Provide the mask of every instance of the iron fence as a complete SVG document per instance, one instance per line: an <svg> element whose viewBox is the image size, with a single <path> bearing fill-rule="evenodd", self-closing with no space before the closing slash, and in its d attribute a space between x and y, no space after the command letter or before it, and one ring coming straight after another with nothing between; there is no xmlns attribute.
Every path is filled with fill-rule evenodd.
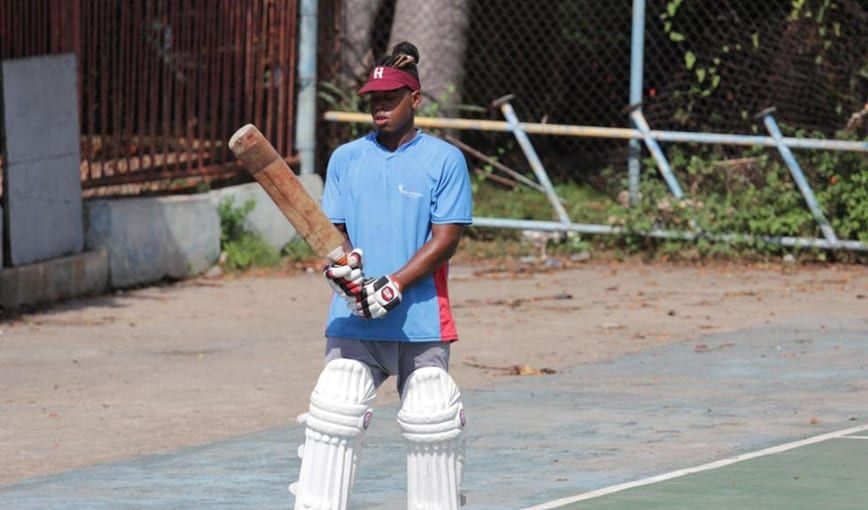
<svg viewBox="0 0 868 510"><path fill-rule="evenodd" d="M255 0L240 2L229 0L6 0L0 10L0 58L16 58L49 53L74 52L78 56L81 135L81 174L86 196L136 194L186 189L212 179L227 179L244 175L224 143L237 128L249 121L256 124L282 154L291 155L293 144L297 0Z"/></svg>

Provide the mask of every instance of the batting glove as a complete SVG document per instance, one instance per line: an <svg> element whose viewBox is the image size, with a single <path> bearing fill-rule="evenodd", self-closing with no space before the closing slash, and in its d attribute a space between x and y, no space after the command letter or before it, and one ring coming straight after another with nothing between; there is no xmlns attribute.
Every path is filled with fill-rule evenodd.
<svg viewBox="0 0 868 510"><path fill-rule="evenodd" d="M364 276L362 270L362 256L363 252L360 248L356 248L347 255L347 263L343 265L332 263L325 268L323 274L331 288L342 297L349 301L355 302L357 297L361 292L364 281Z"/></svg>
<svg viewBox="0 0 868 510"><path fill-rule="evenodd" d="M372 319L380 318L400 304L402 298L402 294L396 281L389 276L383 276L378 278L369 278L365 280L360 294L354 302L348 304L355 315L363 318Z"/></svg>

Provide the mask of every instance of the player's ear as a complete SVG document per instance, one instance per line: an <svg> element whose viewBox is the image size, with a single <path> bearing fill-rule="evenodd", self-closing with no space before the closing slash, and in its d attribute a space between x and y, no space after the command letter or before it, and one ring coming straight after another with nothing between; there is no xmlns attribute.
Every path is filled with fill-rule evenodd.
<svg viewBox="0 0 868 510"><path fill-rule="evenodd" d="M415 111L416 110L420 107L422 101L422 97L420 89L416 91L412 91L411 93L412 101L412 107Z"/></svg>

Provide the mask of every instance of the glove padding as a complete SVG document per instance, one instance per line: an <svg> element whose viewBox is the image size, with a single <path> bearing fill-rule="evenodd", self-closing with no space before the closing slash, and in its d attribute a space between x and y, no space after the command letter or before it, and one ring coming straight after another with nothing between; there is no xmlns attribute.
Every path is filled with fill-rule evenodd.
<svg viewBox="0 0 868 510"><path fill-rule="evenodd" d="M364 275L362 269L362 256L363 252L360 248L356 248L347 255L347 263L343 265L333 263L327 266L323 272L323 274L331 288L339 295L349 302L355 302L357 297L360 295L364 281Z"/></svg>
<svg viewBox="0 0 868 510"><path fill-rule="evenodd" d="M377 278L369 278L365 280L361 292L356 300L352 303L347 302L353 314L359 317L370 319L376 319L382 317L401 303L402 294L398 285L390 276L384 276Z"/></svg>

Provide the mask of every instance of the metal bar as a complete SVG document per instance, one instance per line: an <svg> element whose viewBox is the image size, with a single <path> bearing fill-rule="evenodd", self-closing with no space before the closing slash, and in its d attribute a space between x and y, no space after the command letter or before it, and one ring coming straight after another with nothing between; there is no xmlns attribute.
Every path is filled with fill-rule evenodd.
<svg viewBox="0 0 868 510"><path fill-rule="evenodd" d="M111 50L107 46L108 41L111 37L107 20L109 8L96 10L97 21L96 30L99 34L99 40L97 49L99 56L100 68L98 97L99 101L99 124L97 132L100 136L100 160L112 160L114 152L110 150L108 105L111 89L111 82L112 74L109 66L111 62ZM104 165L102 175L106 174Z"/></svg>
<svg viewBox="0 0 868 510"><path fill-rule="evenodd" d="M176 22L178 5L177 1L170 2L163 0L167 12L163 20L160 41L160 54L162 58L162 66L164 85L160 93L163 109L161 133L161 154L168 154L170 150L169 141L171 136L173 91L173 72L172 67L174 63L173 55L178 44L179 26Z"/></svg>
<svg viewBox="0 0 868 510"><path fill-rule="evenodd" d="M253 50L253 54L255 63L254 80L254 98L253 123L258 126L264 126L264 121L262 108L265 95L265 66L268 55L267 47L268 42L267 25L267 12L268 6L266 2L260 0L253 3L258 6L257 10L258 16L255 20L253 27L255 32L253 36L254 45ZM266 130L266 137L270 136Z"/></svg>
<svg viewBox="0 0 868 510"><path fill-rule="evenodd" d="M283 120L285 113L285 91L284 80L286 79L287 67L285 62L287 30L286 25L286 18L288 9L285 0L277 6L277 22L276 20L278 42L273 69L274 86L276 87L276 109L275 130L274 139L275 147L279 154L286 154L290 151L284 148L284 129Z"/></svg>
<svg viewBox="0 0 868 510"><path fill-rule="evenodd" d="M644 49L645 0L633 0L632 15L631 48L630 79L629 104L638 106L642 101ZM637 203L638 199L641 165L640 160L641 148L638 140L631 139L629 143L628 178L628 185L630 205ZM649 141L646 137L646 146Z"/></svg>
<svg viewBox="0 0 868 510"><path fill-rule="evenodd" d="M244 51L244 87L242 123L253 122L256 120L252 118L252 114L254 95L253 85L254 79L254 60L253 43L254 11L257 4L253 3L242 3L245 7L245 18L243 43Z"/></svg>
<svg viewBox="0 0 868 510"><path fill-rule="evenodd" d="M773 138L761 136L650 130L646 136L661 142L678 142L732 145L778 147ZM643 134L636 129L554 124L530 123L519 123L522 130L529 134L537 134L594 138L631 139L643 139ZM424 128L432 128L507 132L512 130L507 122L486 120L424 117L415 117L415 125ZM784 137L783 144L794 149L836 150L858 152L868 152L868 142L833 140L808 139ZM351 123L371 123L370 114L350 112L327 111L323 118L328 121Z"/></svg>
<svg viewBox="0 0 868 510"><path fill-rule="evenodd" d="M199 177L237 173L242 169L234 162L228 162L200 167L191 172L183 168L167 169L156 171L148 171L146 181L140 176L135 173L124 173L87 181L82 183L83 189L91 189L114 185L152 183L158 181L172 180L176 179L187 178L193 179ZM289 164L294 164L298 161L287 160Z"/></svg>
<svg viewBox="0 0 868 510"><path fill-rule="evenodd" d="M443 138L463 151L487 163L509 175L518 181L540 192L545 193L545 188L538 183L513 170L495 159L490 157L485 154L462 142L456 138L450 135L445 135ZM558 197L559 201L565 204L565 199Z"/></svg>
<svg viewBox="0 0 868 510"><path fill-rule="evenodd" d="M196 60L199 53L197 47L200 38L199 27L205 23L198 23L195 11L195 0L188 0L187 8L182 11L182 18L185 25L184 31L186 35L184 49L180 52L179 65L183 87L183 93L179 96L182 113L180 117L179 136L178 142L181 149L181 155L185 155L186 171L191 174L195 166L194 150L195 134L194 123L196 119L196 98L198 94L204 95L203 91L199 90L198 75L196 67Z"/></svg>
<svg viewBox="0 0 868 510"><path fill-rule="evenodd" d="M130 7L128 2L118 4L118 14L116 18L119 22L118 40L117 47L117 68L115 72L117 76L116 87L113 91L113 134L114 144L122 151L118 153L118 158L125 162L125 167L129 172L130 164L130 152L124 138L128 134L124 120L124 111L130 107L124 104L132 86L132 81L130 75L135 65L135 60L131 58L129 51L133 39L129 37L130 19L129 13Z"/></svg>
<svg viewBox="0 0 868 510"><path fill-rule="evenodd" d="M162 82L162 78L160 61L161 35L164 28L158 21L165 18L163 15L164 11L157 0L149 2L153 8L152 12L149 8L148 24L146 26L155 27L150 29L150 36L153 47L151 49L149 58L151 63L151 77L148 81L149 93L149 113L147 133L148 137L148 148L147 153L150 161L153 162L159 147L159 142L161 106L161 101L165 101L165 94L160 94Z"/></svg>
<svg viewBox="0 0 868 510"><path fill-rule="evenodd" d="M789 148L783 144L782 135L778 126L772 115L772 110L765 110L761 115L766 128L778 144L778 149L814 217L819 225L825 239L831 243L837 243L837 238L832 227L826 218L800 166Z"/></svg>
<svg viewBox="0 0 868 510"><path fill-rule="evenodd" d="M298 94L296 116L296 138L295 142L301 159L301 175L315 173L316 133L316 80L317 18L318 0L301 0L300 27L298 41Z"/></svg>
<svg viewBox="0 0 868 510"><path fill-rule="evenodd" d="M266 17L267 23L264 23L265 29L263 35L266 39L265 42L266 46L264 59L269 70L269 79L263 84L268 88L264 91L265 99L265 119L264 126L266 135L270 140L274 140L274 134L272 131L272 126L274 106L275 84L276 77L275 72L278 66L276 62L275 55L276 51L272 43L280 40L275 32L277 13L273 4L269 3L266 8Z"/></svg>
<svg viewBox="0 0 868 510"><path fill-rule="evenodd" d="M539 182L545 189L545 194L558 216L562 223L570 223L569 217L564 207L561 203L543 165L527 135L521 127L518 118L509 102L503 102L500 106L501 111L511 127L512 131L527 159Z"/></svg>
<svg viewBox="0 0 868 510"><path fill-rule="evenodd" d="M203 70L208 81L207 92L207 101L202 103L201 116L202 127L201 138L211 140L219 140L220 136L216 127L219 117L219 103L221 82L220 78L221 48L220 39L222 32L222 1L217 1L212 10L212 20L208 30L206 65ZM220 160L219 155L225 144L219 143L210 153L207 164L200 161L200 165L212 164Z"/></svg>
<svg viewBox="0 0 868 510"><path fill-rule="evenodd" d="M287 93L286 98L287 110L285 116L286 141L285 150L286 154L293 154L294 136L293 128L295 120L296 107L294 105L297 69L295 64L297 56L298 44L298 31L297 27L299 3L300 0L291 0L290 13L288 21L288 25L290 32L288 63L286 67L287 72L286 79Z"/></svg>
<svg viewBox="0 0 868 510"><path fill-rule="evenodd" d="M679 200L683 198L683 192L677 180L672 171L668 161L656 140L649 137L650 128L640 109L638 108L631 112L630 117L634 124L643 135L645 144L657 164L659 170L670 190L675 197ZM631 194L631 201L633 200Z"/></svg>
<svg viewBox="0 0 868 510"><path fill-rule="evenodd" d="M588 234L601 234L622 235L632 233L654 238L694 241L703 238L718 242L739 243L751 243L762 242L786 247L801 248L814 248L835 250L842 249L857 251L868 251L868 245L857 241L845 240L838 240L832 243L825 239L745 235L724 233L720 234L664 230L657 229L638 232L628 230L622 227L607 225L572 223L562 223L547 221L502 219L498 218L474 217L472 225L476 227L505 228L524 230L531 230L565 232L576 232Z"/></svg>
<svg viewBox="0 0 868 510"><path fill-rule="evenodd" d="M231 114L225 117L229 123L224 126L224 135L229 135L236 127L244 124L241 103L242 72L243 62L243 43L241 21L243 8L241 2L231 2L230 5L233 10L232 15L232 61L228 70L225 76L231 76L232 84L228 98L232 107Z"/></svg>

